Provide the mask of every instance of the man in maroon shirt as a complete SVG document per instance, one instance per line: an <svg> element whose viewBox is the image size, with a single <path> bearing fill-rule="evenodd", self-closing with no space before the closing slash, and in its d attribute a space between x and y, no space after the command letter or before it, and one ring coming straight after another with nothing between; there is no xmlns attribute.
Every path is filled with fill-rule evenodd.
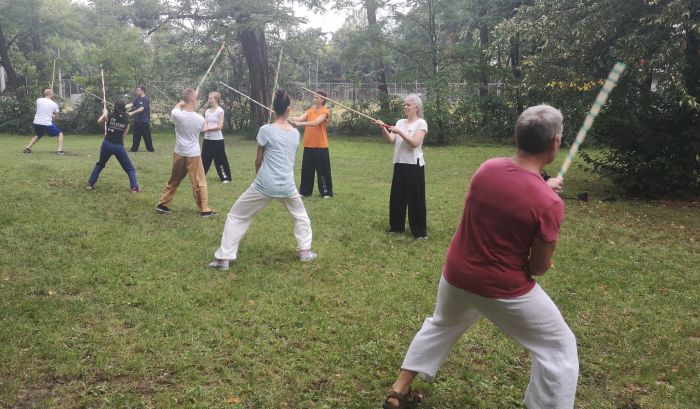
<svg viewBox="0 0 700 409"><path fill-rule="evenodd" d="M445 358L464 332L483 315L530 352L532 361L531 378L523 401L529 409L573 409L578 375L578 359L575 337L554 303L533 278L550 269L560 226L564 216L564 204L557 194L562 188L562 178L551 178L545 182L540 175L541 170L555 159L560 144L563 127L562 113L550 106L540 105L526 109L517 120L515 134L517 152L513 157L491 159L483 163L472 179L460 224L448 250L443 272L439 285L435 310L432 317L428 317L410 345L397 379L383 404L384 409L410 407L420 401L421 397L411 391L410 385L417 375L431 382Z"/></svg>

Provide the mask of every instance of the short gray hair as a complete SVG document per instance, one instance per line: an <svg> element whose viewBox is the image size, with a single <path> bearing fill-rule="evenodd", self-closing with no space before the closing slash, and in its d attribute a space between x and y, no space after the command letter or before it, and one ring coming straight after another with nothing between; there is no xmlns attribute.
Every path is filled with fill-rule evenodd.
<svg viewBox="0 0 700 409"><path fill-rule="evenodd" d="M556 135L560 135L563 131L563 115L559 110L548 105L544 104L530 107L523 111L516 121L515 132L516 143L519 149L531 154L539 154L547 151L552 141Z"/></svg>
<svg viewBox="0 0 700 409"><path fill-rule="evenodd" d="M410 101L416 106L417 110L417 115L419 118L423 118L423 104L421 99L419 95L414 93L412 93L407 95L405 99Z"/></svg>

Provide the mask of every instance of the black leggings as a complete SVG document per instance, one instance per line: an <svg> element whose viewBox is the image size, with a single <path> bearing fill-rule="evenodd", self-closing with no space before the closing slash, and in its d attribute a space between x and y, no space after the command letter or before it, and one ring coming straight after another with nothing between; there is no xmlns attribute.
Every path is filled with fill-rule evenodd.
<svg viewBox="0 0 700 409"><path fill-rule="evenodd" d="M425 175L424 166L409 164L395 163L392 181L390 198L389 211L390 227L391 231L401 232L405 230L406 209L408 209L409 226L412 233L415 237L426 237L427 233L425 183Z"/></svg>
<svg viewBox="0 0 700 409"><path fill-rule="evenodd" d="M206 175L211 165L213 159L217 173L221 181L231 181L231 172L225 150L224 140L214 140L204 139L202 149L202 160L205 173Z"/></svg>

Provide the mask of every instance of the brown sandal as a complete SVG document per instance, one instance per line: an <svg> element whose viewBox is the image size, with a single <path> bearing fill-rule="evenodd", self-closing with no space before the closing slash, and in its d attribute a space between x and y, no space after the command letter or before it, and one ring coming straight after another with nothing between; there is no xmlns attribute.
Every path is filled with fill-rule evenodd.
<svg viewBox="0 0 700 409"><path fill-rule="evenodd" d="M419 404L422 400L422 395L415 393L410 389L406 394L402 394L393 390L389 391L382 406L383 409L406 409L413 408ZM392 398L398 400L398 406L394 406L387 401Z"/></svg>

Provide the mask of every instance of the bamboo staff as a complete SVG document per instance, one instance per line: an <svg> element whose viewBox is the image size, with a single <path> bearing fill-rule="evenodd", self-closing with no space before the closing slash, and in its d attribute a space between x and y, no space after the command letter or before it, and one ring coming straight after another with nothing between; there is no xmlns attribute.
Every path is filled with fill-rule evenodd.
<svg viewBox="0 0 700 409"><path fill-rule="evenodd" d="M576 138L570 149L568 154L557 176L563 178L578 151L579 147L584 140L587 133L590 129L596 116L598 115L602 107L605 103L612 89L616 86L620 76L626 67L622 62L617 62L610 72L602 88L598 94L583 123L577 134Z"/></svg>
<svg viewBox="0 0 700 409"><path fill-rule="evenodd" d="M103 110L107 110L106 105L107 104L106 97L106 92L104 78L104 70L102 64L100 67L101 80L102 82L103 103ZM107 131L107 123L106 119L104 124L105 130L105 134Z"/></svg>
<svg viewBox="0 0 700 409"><path fill-rule="evenodd" d="M203 83L210 72L211 70L225 46L225 42L222 42L222 44L213 60L208 69L202 78L197 87L195 91L198 94L200 88Z"/></svg>
<svg viewBox="0 0 700 409"><path fill-rule="evenodd" d="M151 87L155 89L161 93L167 100L173 104L176 104L176 102L171 99L164 91L152 84L151 83Z"/></svg>
<svg viewBox="0 0 700 409"><path fill-rule="evenodd" d="M274 112L272 109L266 106L252 98L232 87L220 81L218 83L246 98L252 102L256 104L270 112Z"/></svg>
<svg viewBox="0 0 700 409"><path fill-rule="evenodd" d="M306 88L302 87L302 91L303 90L317 96L329 101L346 109L357 114L366 118L376 123L378 120L375 119L363 113L351 108L336 101L332 99L319 94ZM384 127L388 129L389 127L390 126L385 124Z"/></svg>
<svg viewBox="0 0 700 409"><path fill-rule="evenodd" d="M51 79L51 87L50 87L53 92L54 89L54 84L55 72L56 64L56 60L54 57L53 63L53 67Z"/></svg>
<svg viewBox="0 0 700 409"><path fill-rule="evenodd" d="M282 58L283 48L281 48L280 51L275 78L274 84L272 92L271 102L270 109L272 109L275 100L275 96L278 84L278 79L280 68ZM269 117L268 122L272 122L272 116L273 118L272 110L269 115Z"/></svg>
<svg viewBox="0 0 700 409"><path fill-rule="evenodd" d="M102 98L83 89L81 92L93 97L100 100L104 100ZM113 104L109 102L106 103L110 105L111 106L113 106Z"/></svg>

